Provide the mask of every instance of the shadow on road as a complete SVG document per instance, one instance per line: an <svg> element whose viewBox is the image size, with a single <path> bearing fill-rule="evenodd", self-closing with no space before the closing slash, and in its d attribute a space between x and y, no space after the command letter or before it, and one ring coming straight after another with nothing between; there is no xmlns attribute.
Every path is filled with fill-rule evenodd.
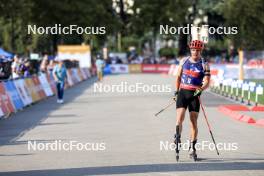
<svg viewBox="0 0 264 176"><path fill-rule="evenodd" d="M74 168L61 169L47 170L35 170L27 171L5 172L0 173L0 175L11 176L17 176L24 175L31 176L35 175L42 176L46 175L67 176L72 176L95 175L101 175L124 174L133 174L163 172L181 172L204 171L226 171L237 170L235 171L244 170L263 170L264 166L264 162L253 163L249 162L222 162L218 163L202 162L197 162L195 163L187 163L165 164L153 164L135 165L113 166L96 167Z"/></svg>
<svg viewBox="0 0 264 176"><path fill-rule="evenodd" d="M25 108L24 110L17 113L6 119L0 120L0 146L3 145L9 145L16 144L16 139L22 136L28 131L32 129L38 125L41 125L41 123L42 122L50 116L48 114L64 105L58 104L56 102L56 97L54 96L46 99L35 104L35 105ZM65 103L63 104L67 104L71 102L79 96L87 89L93 85L93 83L97 81L95 77L80 83L72 88L66 90L65 97ZM42 124L43 125L59 125L57 124ZM65 114L65 117L69 117L69 114Z"/></svg>

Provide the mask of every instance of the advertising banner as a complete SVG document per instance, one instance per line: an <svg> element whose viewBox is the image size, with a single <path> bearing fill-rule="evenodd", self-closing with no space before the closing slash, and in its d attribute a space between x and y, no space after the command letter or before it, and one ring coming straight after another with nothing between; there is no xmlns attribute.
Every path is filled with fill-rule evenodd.
<svg viewBox="0 0 264 176"><path fill-rule="evenodd" d="M170 71L171 66L170 65L156 64L142 64L142 72L145 73L169 73Z"/></svg>
<svg viewBox="0 0 264 176"><path fill-rule="evenodd" d="M141 64L130 64L129 67L129 73L141 73L142 71Z"/></svg>
<svg viewBox="0 0 264 176"><path fill-rule="evenodd" d="M37 76L33 76L32 79L33 82L35 86L35 89L37 89L37 93L39 94L40 99L44 99L46 96L46 95L42 86Z"/></svg>
<svg viewBox="0 0 264 176"><path fill-rule="evenodd" d="M53 95L56 94L56 87L55 82L53 78L49 76L46 77L49 84L53 93Z"/></svg>
<svg viewBox="0 0 264 176"><path fill-rule="evenodd" d="M11 100L7 92L6 91L4 84L5 83L0 83L0 94L1 108L5 115L6 114L16 111L15 110L15 109Z"/></svg>
<svg viewBox="0 0 264 176"><path fill-rule="evenodd" d="M112 74L129 73L129 69L128 65L124 64L116 64L114 65L110 65L110 69Z"/></svg>
<svg viewBox="0 0 264 176"><path fill-rule="evenodd" d="M24 80L25 79L17 79L19 80L15 80L13 81L16 88L20 97L23 102L23 103L25 106L30 104L32 103L32 99L30 94L25 85Z"/></svg>
<svg viewBox="0 0 264 176"><path fill-rule="evenodd" d="M13 82L14 81L6 81L8 82L4 82L5 89L9 96L16 110L19 110L23 108L24 106L23 101L21 100L17 90Z"/></svg>
<svg viewBox="0 0 264 176"><path fill-rule="evenodd" d="M46 96L52 96L53 94L53 93L49 84L47 78L45 74L42 74L38 76L38 78L44 91Z"/></svg>
<svg viewBox="0 0 264 176"><path fill-rule="evenodd" d="M25 81L25 83L31 95L33 103L34 102L35 102L41 99L40 98L40 97L31 78L26 78Z"/></svg>

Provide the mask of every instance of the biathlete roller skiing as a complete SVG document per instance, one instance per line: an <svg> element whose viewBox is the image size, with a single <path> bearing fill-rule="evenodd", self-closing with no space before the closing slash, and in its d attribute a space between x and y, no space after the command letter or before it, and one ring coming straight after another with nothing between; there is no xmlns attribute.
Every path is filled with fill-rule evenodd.
<svg viewBox="0 0 264 176"><path fill-rule="evenodd" d="M176 146L176 160L179 161L179 154L181 142L181 133L183 128L182 125L185 117L186 109L188 109L190 116L191 130L189 152L190 158L196 161L197 159L196 147L195 146L197 142L198 129L197 122L198 117L200 108L200 96L204 90L208 88L210 80L210 71L209 64L201 57L201 53L204 47L204 43L199 40L192 40L189 45L191 56L183 58L180 62L176 78L176 88L173 99L176 101L176 132L174 137L174 141Z"/></svg>

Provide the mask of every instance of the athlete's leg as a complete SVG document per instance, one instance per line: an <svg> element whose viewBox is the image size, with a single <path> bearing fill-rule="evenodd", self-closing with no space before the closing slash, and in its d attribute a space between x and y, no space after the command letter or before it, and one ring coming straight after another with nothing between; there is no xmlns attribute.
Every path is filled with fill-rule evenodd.
<svg viewBox="0 0 264 176"><path fill-rule="evenodd" d="M199 113L200 106L199 101L197 97L194 97L188 107L190 113L190 117L191 133L191 137L190 142L191 142L189 150L190 150L190 158L193 158L196 162L197 156L196 152L196 148L195 146L197 142L198 128L197 122Z"/></svg>
<svg viewBox="0 0 264 176"><path fill-rule="evenodd" d="M191 124L190 122L191 128L191 141L193 141L197 140L198 130L197 121L199 113L194 111L191 111L190 114L190 118Z"/></svg>
<svg viewBox="0 0 264 176"><path fill-rule="evenodd" d="M181 140L182 124L184 120L186 109L187 108L182 107L181 108L177 108L176 111L177 115L176 116L176 132L174 138L174 142L176 146L176 159L178 162L179 158L179 153L181 141Z"/></svg>
<svg viewBox="0 0 264 176"><path fill-rule="evenodd" d="M181 141L182 124L184 120L185 116L186 109L188 104L187 105L186 98L186 91L182 90L180 90L177 97L176 108L176 132L174 138L174 142L176 146L176 159L178 162L179 156L179 152Z"/></svg>
<svg viewBox="0 0 264 176"><path fill-rule="evenodd" d="M176 111L176 134L177 132L177 128L179 128L178 133L179 131L179 135L181 134L182 130L182 124L184 120L185 116L186 108L177 108Z"/></svg>
<svg viewBox="0 0 264 176"><path fill-rule="evenodd" d="M184 90L180 90L177 97L176 108L176 135L177 133L180 137L180 135L182 131L182 124L184 120L185 116L185 113L187 108L188 102L186 100L186 91Z"/></svg>
<svg viewBox="0 0 264 176"><path fill-rule="evenodd" d="M200 107L199 99L197 97L193 97L192 99L191 97L191 101L189 105L188 104L188 108L190 113L190 121L191 123L190 122L191 128L191 141L193 141L197 140L198 130L197 121L199 113Z"/></svg>

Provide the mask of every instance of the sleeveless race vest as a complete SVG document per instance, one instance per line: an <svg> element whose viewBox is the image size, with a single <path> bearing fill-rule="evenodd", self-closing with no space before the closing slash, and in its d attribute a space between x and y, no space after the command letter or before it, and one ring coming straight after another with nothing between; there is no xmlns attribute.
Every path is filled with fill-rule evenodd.
<svg viewBox="0 0 264 176"><path fill-rule="evenodd" d="M203 79L205 75L205 62L203 58L201 58L198 62L194 63L191 62L189 58L187 58L183 64L182 67L182 74L180 88L190 90L194 90L202 86Z"/></svg>

